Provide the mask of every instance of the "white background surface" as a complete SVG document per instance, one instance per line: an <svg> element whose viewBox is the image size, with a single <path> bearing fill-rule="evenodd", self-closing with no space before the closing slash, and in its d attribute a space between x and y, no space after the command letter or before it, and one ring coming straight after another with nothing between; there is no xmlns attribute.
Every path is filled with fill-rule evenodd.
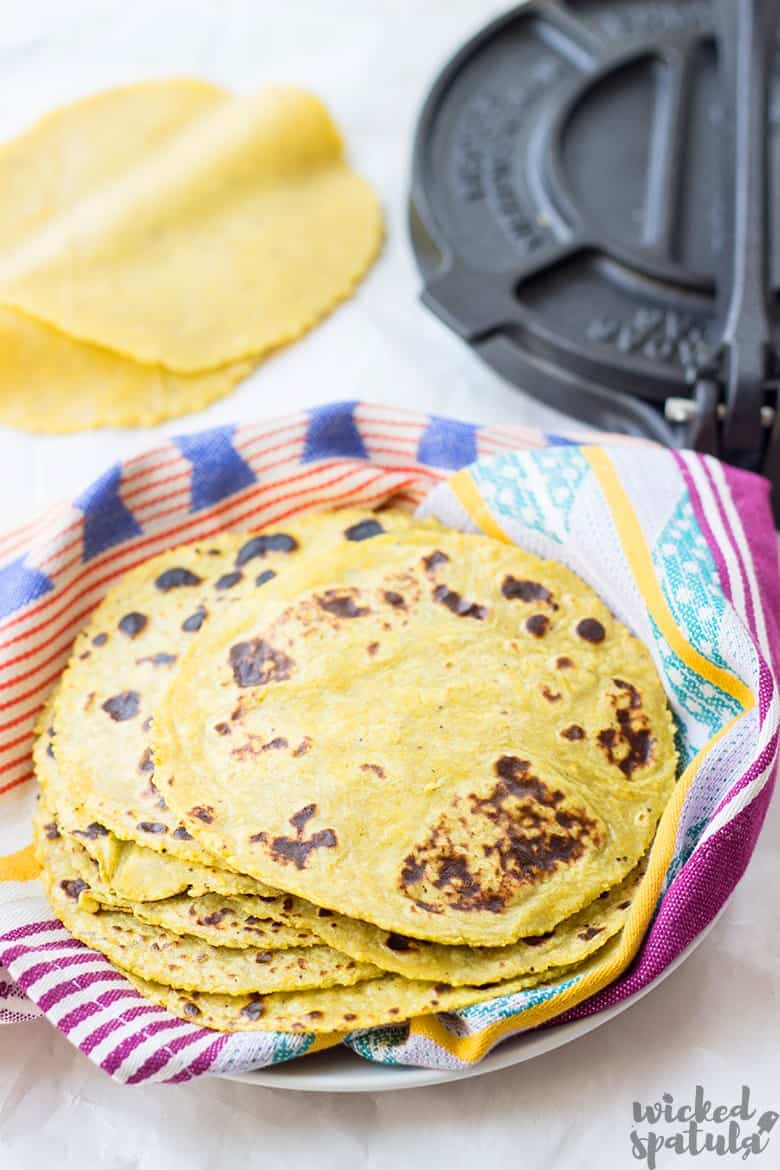
<svg viewBox="0 0 780 1170"><path fill-rule="evenodd" d="M219 1170L223 1167L387 1168L421 1166L576 1170L635 1166L629 1140L632 1100L656 1101L664 1091L689 1100L698 1082L717 1103L736 1103L742 1083L750 1084L758 1109L780 1109L780 941L778 933L780 806L774 805L749 873L709 939L663 986L610 1024L566 1048L505 1072L449 1086L372 1096L300 1095L206 1080L182 1087L122 1088L107 1080L45 1022L0 1029L0 1170L92 1170ZM0 0L0 138L10 135L51 106L95 89L143 77L195 74L249 91L270 80L305 83L325 97L345 134L354 164L372 179L383 197L389 226L386 252L353 301L300 343L270 360L232 396L205 412L154 431L100 432L65 438L27 436L0 430L0 528L19 522L62 494L71 494L116 459L142 449L160 435L238 419L265 417L336 398L366 398L479 420L562 427L561 421L503 384L415 302L418 283L406 236L405 215L410 142L416 113L434 72L460 41L497 10L481 0L197 0L25 0ZM659 1167L743 1166L741 1159L660 1155ZM762 1170L780 1166L780 1125L765 1153L753 1161Z"/></svg>

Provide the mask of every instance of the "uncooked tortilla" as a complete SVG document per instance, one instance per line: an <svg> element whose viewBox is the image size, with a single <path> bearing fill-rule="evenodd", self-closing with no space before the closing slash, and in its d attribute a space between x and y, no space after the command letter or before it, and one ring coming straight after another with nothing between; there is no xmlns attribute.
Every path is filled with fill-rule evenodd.
<svg viewBox="0 0 780 1170"><path fill-rule="evenodd" d="M350 293L375 257L382 238L382 215L372 188L346 165L341 136L319 99L294 87L271 87L252 97L235 97L199 82L177 80L129 86L74 103L45 118L0 153L0 301L75 338L149 365L191 374L262 354L299 336Z"/></svg>

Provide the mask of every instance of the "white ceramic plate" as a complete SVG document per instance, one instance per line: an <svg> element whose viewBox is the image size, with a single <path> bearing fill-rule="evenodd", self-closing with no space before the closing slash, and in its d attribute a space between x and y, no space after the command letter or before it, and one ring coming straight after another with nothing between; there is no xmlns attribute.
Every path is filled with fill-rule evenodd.
<svg viewBox="0 0 780 1170"><path fill-rule="evenodd" d="M312 1092L376 1092L415 1088L479 1076L521 1063L573 1041L607 1022L631 1006L661 983L700 945L720 917L720 912L659 977L630 999L590 1017L539 1032L522 1034L500 1045L478 1064L461 1071L378 1065L365 1060L343 1046L310 1056L248 1073L226 1073L221 1075L226 1079L264 1087Z"/></svg>

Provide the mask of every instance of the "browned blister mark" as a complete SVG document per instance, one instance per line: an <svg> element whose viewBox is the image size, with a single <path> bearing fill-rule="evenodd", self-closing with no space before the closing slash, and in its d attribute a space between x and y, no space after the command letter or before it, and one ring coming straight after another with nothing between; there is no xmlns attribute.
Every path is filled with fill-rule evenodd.
<svg viewBox="0 0 780 1170"><path fill-rule="evenodd" d="M84 829L78 829L72 830L72 835L78 837L90 840L95 840L99 838L108 836L108 828L97 822L92 822Z"/></svg>
<svg viewBox="0 0 780 1170"><path fill-rule="evenodd" d="M153 655L136 659L136 665L149 664L154 666L169 665L173 665L177 660L177 655L165 652L158 652Z"/></svg>
<svg viewBox="0 0 780 1170"><path fill-rule="evenodd" d="M89 885L80 878L63 880L59 882L60 887L67 896L77 901L81 893L90 889Z"/></svg>
<svg viewBox="0 0 780 1170"><path fill-rule="evenodd" d="M596 619L590 618L580 620L576 627L576 632L579 637L588 642L594 644L598 644L603 641L606 635L605 629L602 623Z"/></svg>
<svg viewBox="0 0 780 1170"><path fill-rule="evenodd" d="M547 684L542 687L542 694L545 699L550 702L556 702L562 700L562 693L553 691Z"/></svg>
<svg viewBox="0 0 780 1170"><path fill-rule="evenodd" d="M181 627L184 632L197 632L201 627L208 614L207 609L201 605L188 617L183 621Z"/></svg>
<svg viewBox="0 0 780 1170"><path fill-rule="evenodd" d="M405 610L407 607L403 595L393 590L385 590L382 595L385 602L394 609L400 609Z"/></svg>
<svg viewBox="0 0 780 1170"><path fill-rule="evenodd" d="M252 1021L260 1019L264 1011L263 999L256 998L249 1001L241 1010L240 1014L246 1018Z"/></svg>
<svg viewBox="0 0 780 1170"><path fill-rule="evenodd" d="M136 716L140 707L140 694L133 690L128 690L111 697L101 704L101 708L116 722L125 721Z"/></svg>
<svg viewBox="0 0 780 1170"><path fill-rule="evenodd" d="M239 570L226 573L220 576L215 583L215 589L220 592L228 590L232 588L242 580L244 574Z"/></svg>
<svg viewBox="0 0 780 1170"><path fill-rule="evenodd" d="M138 764L138 771L143 774L150 774L154 772L154 765L151 748L146 746Z"/></svg>
<svg viewBox="0 0 780 1170"><path fill-rule="evenodd" d="M327 589L323 595L317 596L316 601L321 610L336 617L353 619L365 616L371 612L368 606L359 605L357 600L360 596L360 591L354 588Z"/></svg>
<svg viewBox="0 0 780 1170"><path fill-rule="evenodd" d="M473 618L477 620L484 620L488 615L489 611L486 606L464 600L458 592L451 590L445 585L439 585L433 591L433 600L442 605L456 616Z"/></svg>
<svg viewBox="0 0 780 1170"><path fill-rule="evenodd" d="M368 518L356 523L344 530L344 535L347 540L359 542L383 534L385 530L379 521L373 518Z"/></svg>
<svg viewBox="0 0 780 1170"><path fill-rule="evenodd" d="M293 752L294 758L299 758L306 754L311 748L313 741L310 736L305 736Z"/></svg>
<svg viewBox="0 0 780 1170"><path fill-rule="evenodd" d="M299 869L304 869L313 850L321 848L332 848L337 846L338 842L335 830L328 828L316 831L308 837L304 836L307 823L317 812L317 804L309 804L296 812L288 820L295 830L295 837L277 836L271 841L269 852L274 859L283 863L292 862ZM265 833L261 837L265 840Z"/></svg>
<svg viewBox="0 0 780 1170"><path fill-rule="evenodd" d="M250 640L237 643L229 650L229 661L236 684L240 687L254 686L283 681L290 677L294 664L291 658L260 637Z"/></svg>
<svg viewBox="0 0 780 1170"><path fill-rule="evenodd" d="M509 600L520 600L524 602L533 602L540 601L549 605L552 610L557 610L558 606L550 590L538 582L526 579L520 579L508 574L503 580L501 588L502 595Z"/></svg>
<svg viewBox="0 0 780 1170"><path fill-rule="evenodd" d="M571 724L560 732L561 736L566 739L572 741L582 740L585 736L585 731L579 724Z"/></svg>
<svg viewBox="0 0 780 1170"><path fill-rule="evenodd" d="M386 774L384 768L379 765L371 763L364 763L360 765L360 771L372 773L381 779L386 779Z"/></svg>
<svg viewBox="0 0 780 1170"><path fill-rule="evenodd" d="M607 696L614 709L617 725L603 729L597 735L597 741L610 763L617 766L629 780L637 770L649 764L652 760L655 742L651 732L648 718L643 708L641 694L633 685L619 678L613 678L612 682L616 689Z"/></svg>
<svg viewBox="0 0 780 1170"><path fill-rule="evenodd" d="M527 618L524 624L526 631L536 638L540 638L546 635L550 623L547 615L541 614L533 614Z"/></svg>
<svg viewBox="0 0 780 1170"><path fill-rule="evenodd" d="M156 579L154 583L157 589L163 592L167 592L175 588L196 586L202 582L201 578L187 568L175 567L162 572Z"/></svg>
<svg viewBox="0 0 780 1170"><path fill-rule="evenodd" d="M582 931L578 933L578 938L583 941L589 941L603 932L604 927L594 927L589 925Z"/></svg>
<svg viewBox="0 0 780 1170"><path fill-rule="evenodd" d="M258 557L264 557L270 552L276 552L291 553L299 547L296 539L290 535L282 532L276 533L263 533L249 539L240 549L236 558L236 566L240 568L249 561Z"/></svg>
<svg viewBox="0 0 780 1170"><path fill-rule="evenodd" d="M140 612L132 611L122 617L118 623L118 629L129 638L133 639L139 635L146 627L148 623L148 617Z"/></svg>
<svg viewBox="0 0 780 1170"><path fill-rule="evenodd" d="M283 750L289 747L289 744L287 739L283 737L275 737L275 738L263 744L261 750L264 752L278 750Z"/></svg>
<svg viewBox="0 0 780 1170"><path fill-rule="evenodd" d="M207 824L213 823L215 816L215 812L212 806L198 805L190 809L188 815L198 819Z"/></svg>
<svg viewBox="0 0 780 1170"><path fill-rule="evenodd" d="M422 558L422 563L426 573L430 575L434 573L437 567L442 564L448 563L450 559L447 554L440 550L436 550Z"/></svg>
<svg viewBox="0 0 780 1170"><path fill-rule="evenodd" d="M498 913L511 904L519 889L564 865L571 865L583 855L587 842L600 845L603 831L582 807L563 807L566 798L561 790L553 789L532 773L530 761L506 754L495 761L494 771L499 780L487 797L474 794L453 797L448 811L442 814L429 833L405 858L400 875L400 887L418 906L441 913L445 908Z"/></svg>

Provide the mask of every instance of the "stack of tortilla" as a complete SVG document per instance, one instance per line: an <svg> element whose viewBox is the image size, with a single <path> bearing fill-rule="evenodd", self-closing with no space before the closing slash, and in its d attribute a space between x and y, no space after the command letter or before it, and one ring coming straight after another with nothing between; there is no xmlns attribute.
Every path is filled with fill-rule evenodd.
<svg viewBox="0 0 780 1170"><path fill-rule="evenodd" d="M66 431L105 425L146 425L205 406L242 380L265 354L301 335L351 292L376 256L382 237L382 216L373 190L346 164L341 136L320 100L294 87L270 87L253 96L236 96L208 82L175 78L119 87L55 110L0 150L0 422L33 430Z"/></svg>
<svg viewBox="0 0 780 1170"><path fill-rule="evenodd" d="M564 567L483 535L465 534L391 510L319 513L258 534L229 534L167 552L137 568L113 587L75 643L72 659L49 705L34 752L41 789L35 843L52 907L75 936L106 955L149 997L182 1017L216 1029L328 1032L399 1022L421 1013L455 1009L550 980L582 964L619 934L640 881L647 850L676 778L673 722L650 655L581 580Z"/></svg>

